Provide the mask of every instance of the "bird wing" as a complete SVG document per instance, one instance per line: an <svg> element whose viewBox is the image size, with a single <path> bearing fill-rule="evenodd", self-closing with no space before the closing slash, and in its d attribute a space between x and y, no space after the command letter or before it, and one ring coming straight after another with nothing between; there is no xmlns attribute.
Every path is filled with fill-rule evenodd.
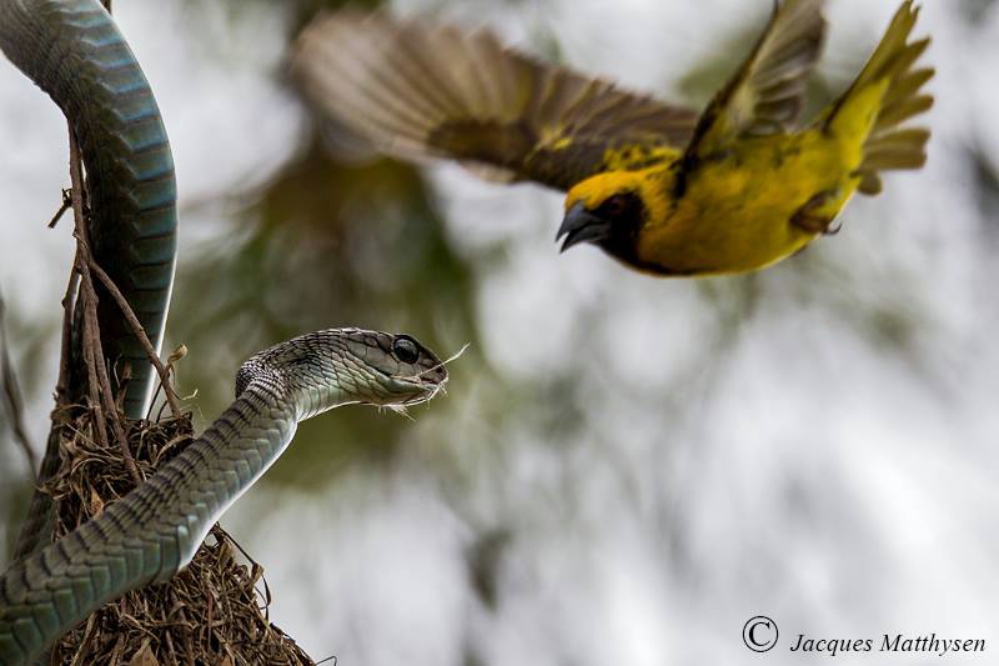
<svg viewBox="0 0 999 666"><path fill-rule="evenodd" d="M371 141L378 150L405 159L418 160L434 157L456 158L485 178L504 181L530 180L564 190L591 175L610 169L642 167L680 154L692 135L698 115L689 109L668 105L563 67L543 63L500 44L491 31L463 32L455 28L393 19L383 13L365 14L347 10L321 16L301 34L293 57L293 73L311 99L327 114Z"/></svg>
<svg viewBox="0 0 999 666"><path fill-rule="evenodd" d="M819 56L825 32L825 21L820 13L825 0L785 0L774 12L760 39L737 73L715 97L699 120L693 139L687 149L687 156L694 159L723 151L740 138L778 134L791 130L804 105L808 77Z"/></svg>

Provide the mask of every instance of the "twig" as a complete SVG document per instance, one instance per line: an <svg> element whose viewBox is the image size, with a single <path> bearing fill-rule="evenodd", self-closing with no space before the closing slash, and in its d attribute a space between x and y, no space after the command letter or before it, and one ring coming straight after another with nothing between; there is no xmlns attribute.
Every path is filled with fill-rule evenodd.
<svg viewBox="0 0 999 666"><path fill-rule="evenodd" d="M178 417L182 414L176 394L171 387L169 373L158 356L155 349L127 301L118 289L110 277L93 259L92 255L89 255L89 266L116 302L135 336L143 347L150 361L157 371L173 416Z"/></svg>
<svg viewBox="0 0 999 666"><path fill-rule="evenodd" d="M87 370L88 388L91 409L95 411L95 420L97 439L102 445L106 445L108 440L102 406L99 396L100 388L96 372L94 348L92 344L92 326L85 312L83 348L84 362ZM81 288L83 287L82 274L81 272Z"/></svg>
<svg viewBox="0 0 999 666"><path fill-rule="evenodd" d="M116 376L117 384L119 388L115 401L116 411L123 413L127 390L128 385L131 380L131 365L125 364Z"/></svg>
<svg viewBox="0 0 999 666"><path fill-rule="evenodd" d="M84 267L81 282L85 312L84 343L93 364L87 372L95 372L100 389L99 397L103 405L103 411L111 425L126 465L137 484L141 483L142 479L130 450L114 399L99 335L99 327L96 311L97 297L90 274ZM80 251L81 263L86 263L87 251ZM97 412L98 418L101 412Z"/></svg>
<svg viewBox="0 0 999 666"><path fill-rule="evenodd" d="M13 435L26 457L32 474L37 482L38 466L38 461L26 430L23 418L23 402L15 372L9 355L5 323L5 303L0 293L0 374L2 378L3 391L6 402L6 410L11 420Z"/></svg>
<svg viewBox="0 0 999 666"><path fill-rule="evenodd" d="M99 388L94 363L95 363L93 346L87 343L87 330L92 328L89 324L88 310L96 304L87 302L86 294L77 297L84 298L83 345L84 364L87 370L88 389L91 406L95 413L96 437L103 446L108 440L99 395ZM71 126L69 133L70 151L71 200L76 225L82 227L84 223L83 204L82 173L77 142ZM85 266L81 267L81 249L78 245L74 263L74 269L79 277L79 284L82 295L85 282L84 277L89 275Z"/></svg>
<svg viewBox="0 0 999 666"><path fill-rule="evenodd" d="M70 191L64 189L62 192L62 198L60 207L47 225L49 229L53 229L61 219L63 215L72 206Z"/></svg>
<svg viewBox="0 0 999 666"><path fill-rule="evenodd" d="M75 307L76 298L79 288L80 277L75 268L71 271L67 289L61 302L64 312L61 342L61 356L59 373L56 388L56 395L57 407L63 406L67 401L69 386L71 356L73 315Z"/></svg>
<svg viewBox="0 0 999 666"><path fill-rule="evenodd" d="M100 339L97 312L98 299L90 271L91 259L87 239L86 221L83 210L83 183L79 147L74 133L70 127L70 170L72 189L71 198L75 224L74 236L78 239L75 267L80 276L80 293L83 309L83 347L85 363L87 368L91 407L94 411L99 441L105 444L108 440L105 423L110 421L127 467L136 484L141 483L142 479L130 450L115 406Z"/></svg>

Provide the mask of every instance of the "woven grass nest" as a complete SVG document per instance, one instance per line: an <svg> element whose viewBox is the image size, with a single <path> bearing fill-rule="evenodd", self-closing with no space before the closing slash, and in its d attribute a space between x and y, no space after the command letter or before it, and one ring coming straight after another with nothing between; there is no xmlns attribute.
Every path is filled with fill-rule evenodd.
<svg viewBox="0 0 999 666"><path fill-rule="evenodd" d="M188 567L166 584L146 586L104 606L62 639L52 652L50 663L69 666L111 665L148 666L181 664L193 666L311 665L315 663L292 639L268 620L269 590L263 578L263 568L248 556L220 526L216 525ZM109 503L129 493L135 486L133 475L124 463L119 444L97 445L90 410L70 408L59 415L69 426L62 429L60 471L44 486L57 505L55 538L61 537L101 511ZM126 423L127 438L141 476L146 478L155 472L156 467L172 458L193 441L193 429L189 413L179 417ZM246 563L236 557L240 551Z"/></svg>

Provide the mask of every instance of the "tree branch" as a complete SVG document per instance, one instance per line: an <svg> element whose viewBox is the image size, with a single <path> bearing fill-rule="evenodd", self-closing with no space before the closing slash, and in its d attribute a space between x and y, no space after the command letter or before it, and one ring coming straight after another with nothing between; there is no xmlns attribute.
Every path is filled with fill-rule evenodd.
<svg viewBox="0 0 999 666"><path fill-rule="evenodd" d="M7 412L11 421L13 435L15 440L24 453L33 477L37 480L38 461L25 427L23 416L23 402L15 372L9 354L5 323L6 305L0 293L0 379Z"/></svg>
<svg viewBox="0 0 999 666"><path fill-rule="evenodd" d="M70 126L70 172L72 188L71 198L75 224L74 235L78 240L75 267L80 276L80 295L83 311L83 350L85 364L87 368L90 405L94 412L98 440L102 443L109 442L105 424L110 422L127 467L137 483L141 483L141 477L131 452L116 408L100 339L97 312L98 299L91 275L90 266L93 262L88 241L87 228L83 207L83 178L78 142Z"/></svg>

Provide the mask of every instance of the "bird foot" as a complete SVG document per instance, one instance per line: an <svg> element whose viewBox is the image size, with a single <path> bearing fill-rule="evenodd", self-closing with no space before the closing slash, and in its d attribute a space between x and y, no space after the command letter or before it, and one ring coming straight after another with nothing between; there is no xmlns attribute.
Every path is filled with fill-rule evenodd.
<svg viewBox="0 0 999 666"><path fill-rule="evenodd" d="M805 231L812 234L835 235L841 230L841 225L832 225L836 216L822 213L816 211L824 206L832 197L835 193L828 191L824 191L813 196L793 214L790 220L792 224Z"/></svg>

